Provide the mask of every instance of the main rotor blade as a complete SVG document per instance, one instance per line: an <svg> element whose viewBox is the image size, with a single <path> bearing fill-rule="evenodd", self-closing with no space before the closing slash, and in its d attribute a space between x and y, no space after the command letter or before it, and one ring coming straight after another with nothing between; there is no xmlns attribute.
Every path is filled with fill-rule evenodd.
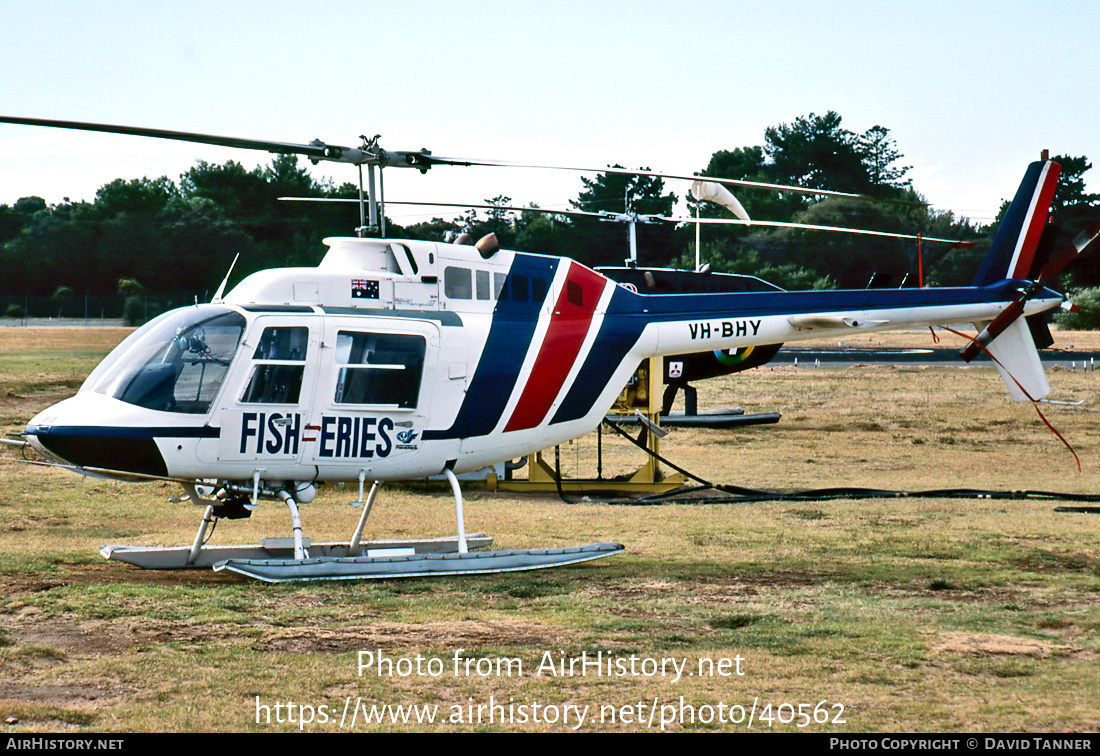
<svg viewBox="0 0 1100 756"><path fill-rule="evenodd" d="M972 247L978 242L928 236L788 222L730 219L718 219L637 215L639 221L658 221L689 224L717 224L800 229L917 240L953 244L963 247ZM521 212L534 212L553 215L572 215L612 220L618 218L630 218L625 214L610 212L598 212L574 210L558 210L541 208L469 203L456 203L417 201L387 201L387 204L412 206L444 207L501 210ZM349 203L358 201L347 198L278 197L283 201L341 202Z"/></svg>
<svg viewBox="0 0 1100 756"><path fill-rule="evenodd" d="M59 128L159 138L236 148L260 150L280 154L299 154L315 161L322 160L360 165L367 164L417 168L423 172L435 165L529 168L594 173L610 173L695 181L702 179L717 183L749 188L911 206L925 206L923 202L878 198L862 194L715 177L664 173L655 171L618 168L600 168L522 163L506 161L433 156L429 150L409 151L391 151L380 149L373 140L361 148L332 145L316 140L306 144L281 142L160 129L62 120L0 116L0 123Z"/></svg>
<svg viewBox="0 0 1100 756"><path fill-rule="evenodd" d="M810 195L851 199L870 202L922 207L928 203L914 201L880 198L862 194L751 181L699 175L674 174L655 171L607 167L601 168L539 164L528 164L506 161L488 161L470 160L463 164L482 166L528 168L593 173L606 173L628 175L648 176L671 179L695 181L700 180L755 189L805 194Z"/></svg>
<svg viewBox="0 0 1100 756"><path fill-rule="evenodd" d="M954 244L964 247L974 246L978 242L955 239L932 237L916 234L906 234L859 229L787 222L754 220L748 221L733 219L682 218L678 219L667 219L685 223L757 226L799 229L834 232L838 232L894 238L921 240L929 242L940 242Z"/></svg>
<svg viewBox="0 0 1100 756"><path fill-rule="evenodd" d="M302 154L312 159L338 160L341 152L352 150L358 152L352 148L326 145L322 143L312 144L297 144L158 129L104 124L45 119L0 116L0 123L50 127L160 138L237 148L261 150L278 153L291 154Z"/></svg>
<svg viewBox="0 0 1100 756"><path fill-rule="evenodd" d="M390 205L442 207L461 209L477 209L500 210L519 212L534 212L555 215L571 215L602 218L616 213L573 210L556 210L533 207L472 203L458 203L423 201L407 201L387 200L385 204ZM285 196L276 198L281 201L312 202L358 203L358 199L348 198L316 197L302 197ZM657 218L661 220L670 220L662 218Z"/></svg>
<svg viewBox="0 0 1100 756"><path fill-rule="evenodd" d="M318 139L305 144L290 143L150 128L47 119L0 116L0 123L50 127L159 138L236 148L260 150L280 154L300 154L315 162L321 160L359 165L371 164L386 167L398 167L415 168L423 172L435 165L467 166L484 164L457 158L433 156L429 150L409 151L392 151L379 148L376 137L372 140L364 140L364 147L358 148L328 144Z"/></svg>
<svg viewBox="0 0 1100 756"><path fill-rule="evenodd" d="M562 209L558 210L533 207L527 207L504 205L469 203L454 203L423 201L387 201L387 204L410 206L448 207L459 208L504 210L518 212L534 212L555 215L559 214L598 217L605 215L605 213L591 211L571 210ZM312 199L310 198L279 197L280 200L302 201ZM343 198L322 199L322 201L349 201Z"/></svg>

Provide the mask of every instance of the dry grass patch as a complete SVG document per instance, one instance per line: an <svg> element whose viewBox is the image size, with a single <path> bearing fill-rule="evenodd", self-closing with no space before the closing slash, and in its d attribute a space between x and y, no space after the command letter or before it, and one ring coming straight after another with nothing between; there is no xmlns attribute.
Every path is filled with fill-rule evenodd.
<svg viewBox="0 0 1100 756"><path fill-rule="evenodd" d="M831 731L1097 730L1100 726L1096 667L1100 644L1100 516L1054 512L1052 501L929 498L640 506L468 491L467 528L489 532L500 547L539 547L615 539L628 545L625 555L562 570L469 578L269 586L211 572L150 572L100 560L95 551L104 542L174 545L190 541L201 513L191 505L169 503L174 486L93 480L17 463L18 451L3 449L0 466L0 717L17 719L10 731L295 730L298 724L256 723L256 702L422 704L450 707L503 701L599 707L684 700L693 705L827 702L843 705L843 720L819 727ZM782 490L844 485L914 490L949 487L1100 492L1100 439L1095 422L1100 378L1061 370L1050 376L1056 398L1082 400L1082 406L1045 405L1044 411L1081 455L1082 473L1029 407L1012 404L990 368L766 368L701 386L700 407L742 406L748 411L782 411L780 424L730 431L673 430L661 450L679 464L715 482ZM32 414L80 382L115 336L91 330L103 343L85 346L52 329L0 329L0 373L20 387L0 410L6 430L18 430ZM546 652L568 660L602 652L622 658L680 659L696 670L701 660L743 659L744 676L555 676L534 674ZM453 532L453 507L447 494L387 485L371 518L368 536L430 536ZM522 659L524 675L358 675L358 652L372 650L403 658ZM346 539L358 518L351 490L326 488L302 511L307 533L316 540ZM290 532L284 509L266 502L250 519L219 524L214 543L242 543ZM359 726L356 730L571 729L564 722ZM595 437L562 447L562 468L568 476L595 475ZM605 476L642 464L636 450L605 433ZM670 729L746 729L743 725L677 721ZM646 730L645 723L586 723L584 730ZM335 731L336 724L316 722L306 729Z"/></svg>

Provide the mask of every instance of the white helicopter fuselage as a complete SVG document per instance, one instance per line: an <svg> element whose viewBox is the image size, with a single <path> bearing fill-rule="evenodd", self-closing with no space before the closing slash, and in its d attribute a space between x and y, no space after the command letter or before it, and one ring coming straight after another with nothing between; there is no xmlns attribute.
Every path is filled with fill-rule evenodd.
<svg viewBox="0 0 1100 756"><path fill-rule="evenodd" d="M216 303L172 310L142 327L116 348L89 377L76 396L41 412L25 431L34 447L90 474L151 476L187 480L294 482L416 479L450 470L464 473L561 443L595 429L643 358L654 356L737 348L858 332L995 319L1023 284L1008 280L993 286L940 289L666 295L642 295L566 258L500 250L486 259L475 247L431 242L336 238L319 267L274 269L252 274ZM1048 291L1028 301L1027 315L1057 306L1063 297Z"/></svg>

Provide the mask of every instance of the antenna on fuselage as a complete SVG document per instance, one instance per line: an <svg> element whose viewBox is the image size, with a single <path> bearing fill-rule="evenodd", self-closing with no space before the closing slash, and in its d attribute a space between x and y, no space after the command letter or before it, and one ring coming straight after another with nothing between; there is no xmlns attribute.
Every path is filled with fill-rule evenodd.
<svg viewBox="0 0 1100 756"><path fill-rule="evenodd" d="M241 253L237 253L227 272L225 278L223 279L210 303L218 304L222 302L223 297L229 278Z"/></svg>

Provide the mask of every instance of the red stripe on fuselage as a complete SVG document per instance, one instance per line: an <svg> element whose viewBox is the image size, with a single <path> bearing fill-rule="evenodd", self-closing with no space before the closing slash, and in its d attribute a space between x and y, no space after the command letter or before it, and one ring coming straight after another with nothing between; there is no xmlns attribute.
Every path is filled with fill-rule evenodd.
<svg viewBox="0 0 1100 756"><path fill-rule="evenodd" d="M594 313L607 281L604 277L571 260L565 283L555 305L548 328L531 372L518 402L505 428L505 432L533 428L542 422L563 385L575 362L590 328Z"/></svg>
<svg viewBox="0 0 1100 756"><path fill-rule="evenodd" d="M1024 239L1015 264L1007 277L1019 279L1028 279L1031 275L1031 267L1040 237L1049 217L1051 204L1061 170L1060 164L1049 162L1041 180L1041 184L1037 191L1030 221L1024 235Z"/></svg>

